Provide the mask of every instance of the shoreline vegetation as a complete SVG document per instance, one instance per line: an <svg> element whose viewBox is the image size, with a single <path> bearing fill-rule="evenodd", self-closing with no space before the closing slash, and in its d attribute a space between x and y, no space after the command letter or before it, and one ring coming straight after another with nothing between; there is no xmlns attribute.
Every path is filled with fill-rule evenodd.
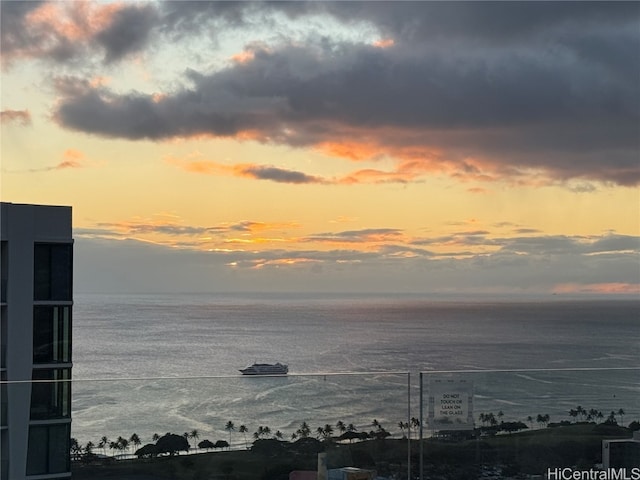
<svg viewBox="0 0 640 480"><path fill-rule="evenodd" d="M420 421L413 417L410 422L398 421L393 433L374 419L367 431L360 431L353 425L340 421L313 429L304 421L287 441L281 431L272 432L268 426L259 426L252 435L244 424L237 427L231 420L224 427L229 440L201 440L197 429L180 435L171 433L153 435L152 442L144 444L137 434L112 440L102 437L98 443L89 442L83 447L73 438L71 444L73 478L77 480L110 478L122 480L288 480L288 474L294 470L317 470L317 453L326 452L330 468L350 466L376 470L380 477L392 479L406 479L408 457L414 473L419 471L420 444L418 440ZM631 438L634 431L640 430L640 422L636 420L623 427L624 410L612 411L606 418L600 411L578 407L567 412L573 421L551 422L548 415L529 416L526 421L504 421L502 413L480 413L479 418L480 426L468 431L439 431L423 440L423 455L425 479L514 478L526 478L546 473L547 469L559 467L596 468L602 461L602 440ZM245 445L239 449L231 449L233 435L240 435Z"/></svg>

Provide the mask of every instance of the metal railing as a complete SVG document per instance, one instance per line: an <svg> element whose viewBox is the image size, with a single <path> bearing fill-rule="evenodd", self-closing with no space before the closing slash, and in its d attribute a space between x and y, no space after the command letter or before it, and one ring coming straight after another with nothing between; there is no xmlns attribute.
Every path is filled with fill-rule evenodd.
<svg viewBox="0 0 640 480"><path fill-rule="evenodd" d="M429 478L425 469L439 469L440 478L449 478L445 467L447 455L436 456L441 452L458 452L478 469L499 463L504 465L517 456L522 467L532 472L543 467L543 462L527 464L529 443L551 448L551 438L544 435L551 428L563 428L571 435L596 429L594 438L624 438L629 436L627 429L612 429L640 419L640 367L622 368L580 368L424 371L418 375L403 371L294 374L279 376L206 376L82 379L72 379L72 435L81 447L101 456L122 459L133 459L135 451L170 432L185 437L192 452L210 451L211 447L198 447L205 439L225 450L247 450L255 440L276 439L292 444L301 437L314 437L328 445L356 445L365 440L393 440L395 445L406 445L406 454L392 473L400 478ZM347 457L334 456L332 467L349 466ZM597 463L589 443L589 452L584 454L584 463ZM13 384L30 382L0 382L0 388L7 389ZM7 405L10 428L18 428L11 424L11 406ZM554 458L549 459L548 465L553 466Z"/></svg>

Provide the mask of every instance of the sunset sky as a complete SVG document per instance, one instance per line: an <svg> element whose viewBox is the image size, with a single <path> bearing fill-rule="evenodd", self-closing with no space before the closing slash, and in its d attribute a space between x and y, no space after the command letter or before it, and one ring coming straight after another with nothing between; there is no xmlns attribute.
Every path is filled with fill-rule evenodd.
<svg viewBox="0 0 640 480"><path fill-rule="evenodd" d="M74 212L76 292L186 292L252 291L410 292L461 294L640 294L640 3L636 2L448 2L43 2L2 2L1 157L1 199L9 202L71 205Z"/></svg>

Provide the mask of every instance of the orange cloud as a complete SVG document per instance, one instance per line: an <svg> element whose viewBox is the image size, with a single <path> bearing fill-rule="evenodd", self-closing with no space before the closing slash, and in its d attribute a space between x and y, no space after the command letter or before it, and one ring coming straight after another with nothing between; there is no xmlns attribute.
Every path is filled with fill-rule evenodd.
<svg viewBox="0 0 640 480"><path fill-rule="evenodd" d="M467 189L468 192L476 194L485 194L489 193L489 190L479 187L475 187Z"/></svg>
<svg viewBox="0 0 640 480"><path fill-rule="evenodd" d="M112 22L114 14L125 6L118 3L107 4L85 1L76 1L72 2L48 2L35 9L26 16L26 26L49 34L54 33L60 38L70 41L76 41L86 40L105 28Z"/></svg>
<svg viewBox="0 0 640 480"><path fill-rule="evenodd" d="M323 263L321 260L309 258L283 258L279 259L274 259L270 260L262 259L254 261L253 264L252 269L261 269L267 267L279 268L280 267L288 267L295 266L303 264L316 264Z"/></svg>
<svg viewBox="0 0 640 480"><path fill-rule="evenodd" d="M388 172L372 169L363 169L352 173L338 180L338 183L343 184L383 183L405 183L414 179L417 175L395 171Z"/></svg>
<svg viewBox="0 0 640 480"><path fill-rule="evenodd" d="M8 123L13 122L18 123L24 126L31 124L31 116L29 110L5 110L0 112L0 123Z"/></svg>
<svg viewBox="0 0 640 480"><path fill-rule="evenodd" d="M268 180L284 183L303 183L349 185L361 184L406 183L415 182L434 174L445 174L466 182L494 182L501 178L500 174L488 163L476 158L470 158L449 160L442 150L433 147L399 146L384 146L375 142L371 143L366 138L362 141L347 141L323 142L314 147L327 154L355 161L381 161L383 156L386 162L393 161L396 167L389 170L373 168L360 169L338 178L326 178L273 166L247 163L230 165L200 158L200 154L190 155L185 158L167 157L167 162L189 172L204 174ZM242 139L255 140L260 132L242 131ZM473 193L487 193L484 189L471 187Z"/></svg>
<svg viewBox="0 0 640 480"><path fill-rule="evenodd" d="M636 295L640 294L640 284L618 283L611 283L582 284L572 283L558 284L552 289L553 293L564 294L578 293L591 294L609 294L613 295L618 294L629 294Z"/></svg>
<svg viewBox="0 0 640 480"><path fill-rule="evenodd" d="M152 101L155 103L160 103L165 99L167 98L167 95L162 93L155 93L153 94L152 95Z"/></svg>
<svg viewBox="0 0 640 480"><path fill-rule="evenodd" d="M193 155L184 160L173 157L167 157L166 161L171 164L190 172L196 173L213 175L230 176L263 180L268 180L281 183L296 184L303 184L326 183L324 179L301 172L268 165L250 164L244 164L227 165L208 160L192 160Z"/></svg>
<svg viewBox="0 0 640 480"><path fill-rule="evenodd" d="M236 62L237 63L247 63L251 61L255 58L255 52L246 50L244 51L234 55L231 57L232 61Z"/></svg>
<svg viewBox="0 0 640 480"><path fill-rule="evenodd" d="M11 46L2 55L2 67L8 67L15 59L45 56L50 54L59 55L66 55L91 41L102 31L109 27L113 23L115 15L121 10L126 9L127 5L123 2L107 3L81 0L79 1L51 1L42 3L26 14L20 28L27 41L21 42L12 42Z"/></svg>
<svg viewBox="0 0 640 480"><path fill-rule="evenodd" d="M330 156L345 158L356 161L369 160L381 156L382 152L378 146L369 144L350 141L343 141L341 142L322 142L315 145L316 149Z"/></svg>
<svg viewBox="0 0 640 480"><path fill-rule="evenodd" d="M255 55L257 51L267 52L271 51L270 47L266 44L262 42L256 41L248 45L242 52L232 55L231 58L232 61L238 64L243 64L251 62L255 59Z"/></svg>
<svg viewBox="0 0 640 480"><path fill-rule="evenodd" d="M102 76L96 76L89 80L89 85L93 88L95 88L105 86L111 83L111 79L110 77Z"/></svg>
<svg viewBox="0 0 640 480"><path fill-rule="evenodd" d="M77 150L69 149L64 152L63 157L63 161L59 163L56 167L56 169L75 168L80 168L85 166L84 163L85 158L83 153Z"/></svg>
<svg viewBox="0 0 640 480"><path fill-rule="evenodd" d="M374 42L373 45L378 48L389 48L395 45L395 41L394 40L390 38L385 38L387 39L381 39Z"/></svg>

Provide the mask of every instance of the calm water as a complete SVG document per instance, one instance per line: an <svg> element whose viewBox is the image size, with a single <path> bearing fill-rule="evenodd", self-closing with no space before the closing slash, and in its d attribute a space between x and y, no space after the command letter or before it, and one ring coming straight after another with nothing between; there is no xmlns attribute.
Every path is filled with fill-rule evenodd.
<svg viewBox="0 0 640 480"><path fill-rule="evenodd" d="M418 372L455 369L608 368L640 367L640 302L462 303L424 301L417 297L367 297L187 295L140 296L76 295L74 310L74 380L73 421L73 434L82 443L138 433L145 443L153 433L200 431L200 439L230 439L223 426L229 421L247 426L250 435L264 425L289 437L303 420L315 427L341 420L367 430L374 417L392 432L407 417L408 375L394 372L411 372L411 416L418 416ZM503 410L506 420L523 420L528 416L549 413L553 422L569 418L566 411L579 405L608 412L624 408L624 423L640 418L640 371L540 372L461 375L474 383L476 413ZM242 378L237 370L256 361L289 363L291 375L285 378ZM232 444L244 445L243 435L234 432ZM323 373L345 373L338 376Z"/></svg>

